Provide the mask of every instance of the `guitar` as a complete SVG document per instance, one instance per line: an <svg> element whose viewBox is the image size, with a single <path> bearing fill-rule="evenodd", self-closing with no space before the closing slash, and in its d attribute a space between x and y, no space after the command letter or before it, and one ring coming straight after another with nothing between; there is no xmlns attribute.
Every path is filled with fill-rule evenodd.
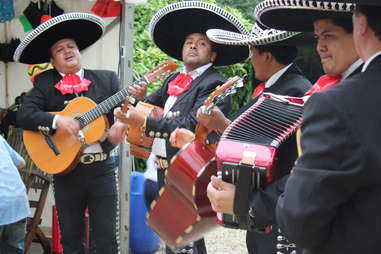
<svg viewBox="0 0 381 254"><path fill-rule="evenodd" d="M136 126L132 125L128 125L127 140L130 144L130 153L136 157L147 160L151 152L151 148L153 143L154 138L147 137L141 127ZM136 110L141 114L147 117L147 116L155 118L163 118L164 112L163 108L151 104L140 102L136 106Z"/></svg>
<svg viewBox="0 0 381 254"><path fill-rule="evenodd" d="M151 209L147 221L148 225L155 230L164 241L173 249L179 248L199 239L205 234L217 226L215 217L216 213L212 210L211 205L206 195L206 189L210 179L211 175L216 174L217 170L214 151L205 145L205 139L197 137L201 134L206 137L203 132L207 128L198 130L195 140L189 143L174 156L166 174L166 186L160 190L159 196L151 205ZM239 78L235 77L218 87L205 101L206 110L210 111L213 106L230 94L234 93L237 87L242 86L242 82Z"/></svg>
<svg viewBox="0 0 381 254"><path fill-rule="evenodd" d="M55 114L74 117L80 122L80 133L76 136L72 136L65 133L58 132L52 136L48 136L36 131L24 130L23 135L24 144L31 158L38 168L47 173L52 174L65 174L70 172L78 163L84 147L89 144L102 140L105 136L105 131L108 127L108 123L107 119L104 115L122 102L128 95L128 86L97 105L92 99L84 97L78 97L69 102L65 109L59 112L51 112ZM172 61L167 61L161 64L133 84L142 82L150 83L155 82L162 78L167 76L177 68L176 64Z"/></svg>

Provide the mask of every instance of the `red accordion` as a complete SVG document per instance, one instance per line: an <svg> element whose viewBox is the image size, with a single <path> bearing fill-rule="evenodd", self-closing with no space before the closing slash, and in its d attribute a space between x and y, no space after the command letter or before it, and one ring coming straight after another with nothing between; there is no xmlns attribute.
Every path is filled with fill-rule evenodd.
<svg viewBox="0 0 381 254"><path fill-rule="evenodd" d="M217 147L216 156L218 172L223 181L236 184L235 208L237 203L248 210L250 193L261 188L273 182L277 177L276 159L278 155L277 150L289 136L294 133L302 121L303 107L304 103L302 98L280 96L268 93L265 93L247 110L232 122L222 135ZM217 219L218 223L227 227L236 228L246 228L242 226L234 215L222 214L218 214Z"/></svg>

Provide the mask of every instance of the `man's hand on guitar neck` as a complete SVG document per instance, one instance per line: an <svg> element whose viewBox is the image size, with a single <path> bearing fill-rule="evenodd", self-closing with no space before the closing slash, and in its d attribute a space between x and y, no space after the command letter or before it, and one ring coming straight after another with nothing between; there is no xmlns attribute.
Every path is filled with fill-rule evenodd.
<svg viewBox="0 0 381 254"><path fill-rule="evenodd" d="M114 110L114 116L122 123L136 126L141 127L145 124L145 116L138 112L133 106L129 105L128 107L128 111L125 113L124 114L123 110L119 107Z"/></svg>
<svg viewBox="0 0 381 254"><path fill-rule="evenodd" d="M77 135L80 129L80 122L75 119L71 117L61 115L57 115L56 122L56 131L59 132L65 132L73 136Z"/></svg>
<svg viewBox="0 0 381 254"><path fill-rule="evenodd" d="M128 89L128 93L133 96L134 96L137 101L143 101L145 98L146 97L148 84L144 82L141 82L137 85L131 85Z"/></svg>
<svg viewBox="0 0 381 254"><path fill-rule="evenodd" d="M198 109L197 114L197 121L201 124L207 128L211 130L217 131L221 133L225 132L224 131L231 122L230 120L226 118L222 111L216 106L213 107L210 115L204 113L205 109L206 106L202 106Z"/></svg>

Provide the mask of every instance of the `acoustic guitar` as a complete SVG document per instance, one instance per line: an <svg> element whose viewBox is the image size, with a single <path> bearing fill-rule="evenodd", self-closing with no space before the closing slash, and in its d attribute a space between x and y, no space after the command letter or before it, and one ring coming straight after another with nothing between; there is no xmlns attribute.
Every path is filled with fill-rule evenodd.
<svg viewBox="0 0 381 254"><path fill-rule="evenodd" d="M42 134L41 132L26 130L23 131L23 138L25 146L31 158L39 169L50 174L65 174L70 172L78 163L83 150L86 145L102 140L105 136L105 131L109 125L107 119L104 115L122 102L128 95L128 86L97 105L92 99L84 97L78 97L69 102L65 109L59 112L50 112L55 114L74 117L79 121L81 130L77 136L72 136L65 133L58 132L54 135L50 136ZM167 76L177 68L176 64L172 61L167 61L161 64L133 84L137 84L142 81L148 83L156 82L160 79Z"/></svg>
<svg viewBox="0 0 381 254"><path fill-rule="evenodd" d="M150 154L154 138L147 137L141 127L136 126L132 125L128 125L127 140L130 144L130 153L136 157L147 160ZM164 114L163 108L148 103L140 102L136 105L136 110L141 114L147 117L147 116L155 118L162 118Z"/></svg>
<svg viewBox="0 0 381 254"><path fill-rule="evenodd" d="M212 175L217 173L215 157L215 146L210 146L205 143L205 139L207 135L208 129L204 127L200 128L198 123L195 140L189 143L174 156L170 166L166 172L166 186L160 190L159 196L151 205L151 211L148 216L147 222L150 227L154 229L165 242L169 246L174 249L180 248L190 243L199 239L206 233L217 227L216 216L206 195L206 189ZM217 88L205 101L206 111L210 112L211 108L228 95L234 93L237 87L242 86L242 81L237 76L230 79L225 83Z"/></svg>

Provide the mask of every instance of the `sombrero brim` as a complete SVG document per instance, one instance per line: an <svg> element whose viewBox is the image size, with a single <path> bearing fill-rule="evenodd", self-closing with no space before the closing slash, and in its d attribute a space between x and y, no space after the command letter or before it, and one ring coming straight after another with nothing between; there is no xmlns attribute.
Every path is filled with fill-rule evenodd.
<svg viewBox="0 0 381 254"><path fill-rule="evenodd" d="M103 34L105 29L105 25L102 19L94 15L86 13L69 13L55 17L40 25L24 38L16 50L14 56L15 61L28 64L36 64L50 61L50 54L49 54L51 46L56 42L62 39L67 38L73 39L76 43L80 51L88 47L97 41Z"/></svg>
<svg viewBox="0 0 381 254"><path fill-rule="evenodd" d="M312 32L313 30L313 22L320 19L336 18L345 19L351 19L351 14L355 7L354 4L346 2L346 3L335 1L317 1L313 0L297 1L283 1L265 0L257 5L254 12L258 22L268 27L281 30Z"/></svg>
<svg viewBox="0 0 381 254"><path fill-rule="evenodd" d="M285 46L295 46L313 44L315 40L312 33L287 32L287 31L275 31L270 36L262 37L256 37L253 35L247 35L219 29L208 29L207 34L208 38L215 43L228 45L239 46L245 45L246 46L274 45Z"/></svg>
<svg viewBox="0 0 381 254"><path fill-rule="evenodd" d="M206 33L207 29L216 28L225 29L246 34L249 32L240 21L232 15L218 6L204 2L192 1L173 3L160 10L152 19L150 25L150 34L153 41L161 50L170 56L181 61L182 59L182 49L185 37L192 33ZM238 47L232 47L216 44L215 48L217 52L217 57L214 63L217 67L241 62L247 59L249 55L249 48L244 46Z"/></svg>
<svg viewBox="0 0 381 254"><path fill-rule="evenodd" d="M348 0L358 5L371 6L377 7L381 7L381 1L377 0Z"/></svg>

